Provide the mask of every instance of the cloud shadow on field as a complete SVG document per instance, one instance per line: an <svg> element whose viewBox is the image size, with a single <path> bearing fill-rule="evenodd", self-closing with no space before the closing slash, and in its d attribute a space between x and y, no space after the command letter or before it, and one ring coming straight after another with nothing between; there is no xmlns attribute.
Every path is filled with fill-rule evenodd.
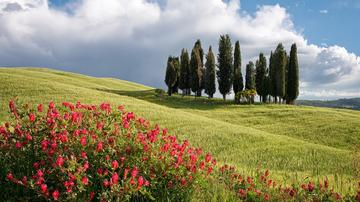
<svg viewBox="0 0 360 202"><path fill-rule="evenodd" d="M156 96L155 90L151 90L129 91L116 90L104 89L95 89L101 91L111 93L119 95L132 97L143 100L153 103L168 107L177 109L181 109L185 108L187 109L206 110L210 110L223 107L230 105L234 105L233 100L228 100L224 101L221 99L214 98L209 100L207 97L199 97L195 98L193 95L189 96L184 96L184 97L180 94L176 94L171 96L165 95L161 97Z"/></svg>

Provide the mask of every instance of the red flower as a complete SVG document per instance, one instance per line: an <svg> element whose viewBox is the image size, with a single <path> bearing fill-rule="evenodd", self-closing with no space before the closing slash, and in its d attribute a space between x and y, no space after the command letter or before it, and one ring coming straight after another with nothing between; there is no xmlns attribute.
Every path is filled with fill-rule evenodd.
<svg viewBox="0 0 360 202"><path fill-rule="evenodd" d="M264 201L269 201L270 198L268 194L265 194L264 197Z"/></svg>
<svg viewBox="0 0 360 202"><path fill-rule="evenodd" d="M29 117L30 122L34 122L36 118L34 114L33 115L32 113L28 115Z"/></svg>
<svg viewBox="0 0 360 202"><path fill-rule="evenodd" d="M90 162L86 161L83 166L83 167L85 171L89 169L89 163Z"/></svg>
<svg viewBox="0 0 360 202"><path fill-rule="evenodd" d="M139 176L138 181L138 188L141 188L144 183L144 180L142 176Z"/></svg>
<svg viewBox="0 0 360 202"><path fill-rule="evenodd" d="M119 166L118 161L117 160L113 160L112 163L112 167L114 170L118 168Z"/></svg>
<svg viewBox="0 0 360 202"><path fill-rule="evenodd" d="M129 168L125 168L124 173L123 179L125 180L127 177L130 170Z"/></svg>
<svg viewBox="0 0 360 202"><path fill-rule="evenodd" d="M23 146L22 145L21 142L17 141L15 145L16 148L19 149Z"/></svg>
<svg viewBox="0 0 360 202"><path fill-rule="evenodd" d="M87 155L85 151L82 151L81 154L82 159L83 158L87 158Z"/></svg>
<svg viewBox="0 0 360 202"><path fill-rule="evenodd" d="M118 172L114 172L111 178L113 184L117 184L119 179L119 177L117 173Z"/></svg>
<svg viewBox="0 0 360 202"><path fill-rule="evenodd" d="M315 186L313 183L309 182L308 187L308 191L311 192L314 190Z"/></svg>
<svg viewBox="0 0 360 202"><path fill-rule="evenodd" d="M212 157L211 156L210 154L206 154L205 159L206 163L209 163L210 162Z"/></svg>
<svg viewBox="0 0 360 202"><path fill-rule="evenodd" d="M41 184L40 186L42 193L46 193L47 191L47 185L45 184Z"/></svg>
<svg viewBox="0 0 360 202"><path fill-rule="evenodd" d="M64 161L63 157L59 155L57 158L56 163L57 166L62 167L64 163Z"/></svg>
<svg viewBox="0 0 360 202"><path fill-rule="evenodd" d="M183 178L181 178L180 182L182 186L185 186L186 184L186 180L183 176Z"/></svg>
<svg viewBox="0 0 360 202"><path fill-rule="evenodd" d="M138 174L138 168L135 166L131 172L131 176L134 177L136 177Z"/></svg>
<svg viewBox="0 0 360 202"><path fill-rule="evenodd" d="M40 103L37 107L38 112L42 112L43 110L43 105L41 104Z"/></svg>
<svg viewBox="0 0 360 202"><path fill-rule="evenodd" d="M54 200L57 201L59 197L59 195L60 195L58 190L55 190L52 194Z"/></svg>
<svg viewBox="0 0 360 202"><path fill-rule="evenodd" d="M104 143L100 142L97 144L96 151L99 152L103 150L103 144Z"/></svg>
<svg viewBox="0 0 360 202"><path fill-rule="evenodd" d="M13 174L12 173L8 173L7 175L7 179L11 181L14 179Z"/></svg>
<svg viewBox="0 0 360 202"><path fill-rule="evenodd" d="M83 176L81 180L84 185L88 185L88 178L85 176Z"/></svg>
<svg viewBox="0 0 360 202"><path fill-rule="evenodd" d="M81 145L86 146L87 142L87 140L86 136L82 136L80 140Z"/></svg>
<svg viewBox="0 0 360 202"><path fill-rule="evenodd" d="M52 109L54 109L55 106L54 102L50 102L49 104L49 108Z"/></svg>

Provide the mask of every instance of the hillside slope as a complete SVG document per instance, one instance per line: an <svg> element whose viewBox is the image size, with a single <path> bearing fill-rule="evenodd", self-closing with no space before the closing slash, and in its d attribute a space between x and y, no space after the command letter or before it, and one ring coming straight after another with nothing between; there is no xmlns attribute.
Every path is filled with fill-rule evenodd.
<svg viewBox="0 0 360 202"><path fill-rule="evenodd" d="M189 139L191 143L210 151L217 157L218 161L233 164L246 171L251 171L259 166L273 170L279 173L296 173L295 178L301 178L307 176L337 175L350 180L358 174L354 167L354 159L358 159L357 153L360 143L360 112L356 111L298 106L261 105L245 106L234 105L230 102L224 102L220 100L195 99L191 97L183 98L179 96L159 98L154 95L153 88L121 80L106 78L97 78L76 74L46 69L32 68L0 68L0 123L7 120L7 104L10 99L16 97L23 102L37 103L54 101L59 104L63 101L78 101L97 104L106 101L115 105L124 104L128 110L133 111L138 115L167 128L181 139Z"/></svg>

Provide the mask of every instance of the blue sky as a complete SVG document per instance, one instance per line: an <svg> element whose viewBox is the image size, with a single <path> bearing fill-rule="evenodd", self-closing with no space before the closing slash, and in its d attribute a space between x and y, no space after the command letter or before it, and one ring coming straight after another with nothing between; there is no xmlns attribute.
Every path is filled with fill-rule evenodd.
<svg viewBox="0 0 360 202"><path fill-rule="evenodd" d="M360 31L360 26L355 25L360 17L360 0L225 0L56 0L0 0L0 66L26 66L47 67L101 77L114 77L140 83L158 88L165 88L164 77L168 55L178 56L182 48L187 48L190 52L196 39L201 39L205 51L211 45L216 55L219 35L230 34L233 43L239 39L241 45L243 73L246 65L249 61L255 62L261 51L268 58L271 51L275 49L278 43L283 43L288 52L292 43L297 43L300 68L300 99L332 99L350 97L360 97L360 38L356 36Z"/></svg>
<svg viewBox="0 0 360 202"><path fill-rule="evenodd" d="M243 9L252 13L256 11L257 7L264 4L279 4L287 9L293 20L297 29L304 32L303 33L307 38L310 43L320 44L334 45L334 44L346 47L349 51L360 55L360 38L354 36L360 33L360 28L357 24L360 17L360 0L305 0L301 1L293 0L241 0L241 6Z"/></svg>

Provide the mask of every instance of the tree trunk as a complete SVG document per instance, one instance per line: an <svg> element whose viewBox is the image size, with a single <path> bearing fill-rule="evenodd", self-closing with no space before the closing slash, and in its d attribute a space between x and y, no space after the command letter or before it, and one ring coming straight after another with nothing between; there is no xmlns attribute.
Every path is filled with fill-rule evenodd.
<svg viewBox="0 0 360 202"><path fill-rule="evenodd" d="M170 97L172 93L172 89L170 88L168 88L168 94Z"/></svg>
<svg viewBox="0 0 360 202"><path fill-rule="evenodd" d="M214 97L213 96L211 93L209 96L210 99Z"/></svg>
<svg viewBox="0 0 360 202"><path fill-rule="evenodd" d="M274 96L274 99L276 105L277 103L277 96Z"/></svg>
<svg viewBox="0 0 360 202"><path fill-rule="evenodd" d="M225 102L226 98L226 94L223 94L223 99Z"/></svg>

